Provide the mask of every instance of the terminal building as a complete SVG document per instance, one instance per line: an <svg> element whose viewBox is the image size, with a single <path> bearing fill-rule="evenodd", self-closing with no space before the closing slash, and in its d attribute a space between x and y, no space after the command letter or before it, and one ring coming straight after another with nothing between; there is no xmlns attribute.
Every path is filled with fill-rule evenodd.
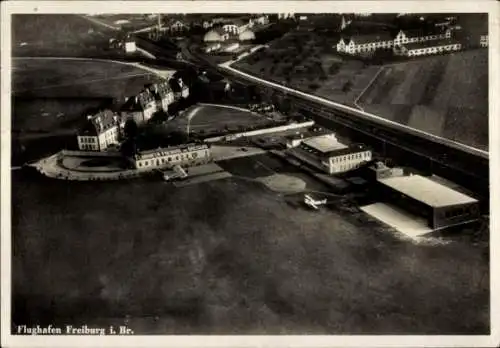
<svg viewBox="0 0 500 348"><path fill-rule="evenodd" d="M326 135L317 136L304 139L292 139L287 143L288 153L300 160L321 170L330 174L335 174L344 173L359 168L364 164L372 160L372 154L371 150L362 144L348 145L343 144L338 141L334 134L324 134Z"/></svg>
<svg viewBox="0 0 500 348"><path fill-rule="evenodd" d="M172 168L177 165L189 167L208 163L212 161L212 156L210 146L207 144L187 144L179 146L154 149L145 151L141 151L133 156L131 159L134 168L142 170L165 169Z"/></svg>
<svg viewBox="0 0 500 348"><path fill-rule="evenodd" d="M418 175L411 175L407 176L397 175L377 179L377 188L379 195L389 202L402 208L415 215L425 218L428 222L429 227L433 229L440 229L475 221L479 218L480 213L478 200L452 189L426 177Z"/></svg>

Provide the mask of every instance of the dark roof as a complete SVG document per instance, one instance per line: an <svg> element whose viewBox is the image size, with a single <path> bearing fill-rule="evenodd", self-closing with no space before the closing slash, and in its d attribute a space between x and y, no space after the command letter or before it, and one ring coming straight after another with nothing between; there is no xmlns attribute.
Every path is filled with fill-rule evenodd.
<svg viewBox="0 0 500 348"><path fill-rule="evenodd" d="M162 99L168 94L172 92L172 88L167 80L166 80L159 83L151 84L148 89L149 89L156 99Z"/></svg>
<svg viewBox="0 0 500 348"><path fill-rule="evenodd" d="M431 35L436 35L444 33L445 29L433 26L429 27L425 28L425 27L420 28L402 29L402 30L407 37L421 37Z"/></svg>
<svg viewBox="0 0 500 348"><path fill-rule="evenodd" d="M141 91L138 95L130 97L123 106L122 109L125 110L145 110L147 105L151 102L155 100L155 96L154 95L149 89L144 89L146 90Z"/></svg>
<svg viewBox="0 0 500 348"><path fill-rule="evenodd" d="M112 127L117 125L117 119L115 119L116 114L107 108L106 110L100 111L96 114L92 115L90 119L87 119L83 126L80 130L78 134L81 135L96 136L107 130Z"/></svg>
<svg viewBox="0 0 500 348"><path fill-rule="evenodd" d="M379 33L370 34L362 35L358 35L350 37L347 41L353 40L355 44L362 44L374 42L386 41L390 41L394 39L390 32L381 32Z"/></svg>
<svg viewBox="0 0 500 348"><path fill-rule="evenodd" d="M410 50L423 48L436 47L440 46L457 44L461 43L456 40L450 39L443 39L441 40L433 40L422 42L418 42L405 44L403 45L406 49Z"/></svg>
<svg viewBox="0 0 500 348"><path fill-rule="evenodd" d="M363 144L354 144L344 148L338 149L326 152L322 155L325 157L338 156L351 154L369 150L370 149Z"/></svg>
<svg viewBox="0 0 500 348"><path fill-rule="evenodd" d="M183 81L181 80L183 79L170 79L169 82L170 86L174 92L181 92L181 87L179 83L179 80ZM183 85L185 86L184 88L187 86Z"/></svg>

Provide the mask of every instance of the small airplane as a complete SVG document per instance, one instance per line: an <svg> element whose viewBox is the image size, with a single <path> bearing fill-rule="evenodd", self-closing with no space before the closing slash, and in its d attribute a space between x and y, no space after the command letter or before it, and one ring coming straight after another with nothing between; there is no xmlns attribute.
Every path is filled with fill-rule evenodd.
<svg viewBox="0 0 500 348"><path fill-rule="evenodd" d="M310 196L306 194L305 196L304 194L304 203L308 206L317 210L317 208L318 210L320 205L323 205L327 203L327 199L319 200L315 200Z"/></svg>

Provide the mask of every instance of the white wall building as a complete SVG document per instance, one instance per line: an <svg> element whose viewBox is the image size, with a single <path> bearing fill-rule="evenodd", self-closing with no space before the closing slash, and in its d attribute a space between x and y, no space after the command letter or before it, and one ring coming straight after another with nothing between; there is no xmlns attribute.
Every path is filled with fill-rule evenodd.
<svg viewBox="0 0 500 348"><path fill-rule="evenodd" d="M124 120L132 119L138 124L142 124L148 121L152 117L154 113L158 111L158 106L154 95L148 88L137 95L132 97L128 98L126 102L123 106L121 115Z"/></svg>
<svg viewBox="0 0 500 348"><path fill-rule="evenodd" d="M488 35L480 35L480 47L488 47Z"/></svg>
<svg viewBox="0 0 500 348"><path fill-rule="evenodd" d="M339 142L333 133L325 135L303 139L292 139L287 145L291 154L297 158L313 166L330 174L335 174L347 172L358 168L365 163L372 160L372 153L370 149L360 144L348 146Z"/></svg>
<svg viewBox="0 0 500 348"><path fill-rule="evenodd" d="M249 23L239 19L236 19L229 22L225 23L222 27L225 32L230 33L236 35L238 35L250 27Z"/></svg>
<svg viewBox="0 0 500 348"><path fill-rule="evenodd" d="M431 55L438 54L454 52L458 51L463 47L459 42L451 40L434 40L432 41L424 42L420 42L405 44L395 48L394 53L398 55L410 57Z"/></svg>
<svg viewBox="0 0 500 348"><path fill-rule="evenodd" d="M78 149L84 151L105 151L110 145L119 143L120 136L119 119L118 115L117 115L110 110L105 110L88 117L86 122L77 135Z"/></svg>
<svg viewBox="0 0 500 348"><path fill-rule="evenodd" d="M133 53L137 51L136 43L133 39L129 38L125 41L124 47L126 53Z"/></svg>
<svg viewBox="0 0 500 348"><path fill-rule="evenodd" d="M131 159L133 164L136 169L146 170L171 168L176 165L187 167L208 163L212 161L212 156L210 146L207 144L188 144L180 146L163 148L139 152Z"/></svg>

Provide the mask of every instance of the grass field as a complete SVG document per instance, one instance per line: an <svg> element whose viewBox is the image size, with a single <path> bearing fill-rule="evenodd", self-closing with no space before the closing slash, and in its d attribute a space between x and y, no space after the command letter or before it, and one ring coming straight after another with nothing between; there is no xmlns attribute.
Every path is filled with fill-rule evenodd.
<svg viewBox="0 0 500 348"><path fill-rule="evenodd" d="M71 56L76 57L91 53L94 54L102 54L105 49L109 46L109 38L116 34L106 28L95 24L77 15L61 14L17 14L12 16L12 56L33 56L50 54L53 56Z"/></svg>
<svg viewBox="0 0 500 348"><path fill-rule="evenodd" d="M428 58L403 64L387 66L363 95L357 103L367 111L376 113L387 118L427 132L482 149L488 150L488 50L474 50L446 56Z"/></svg>
<svg viewBox="0 0 500 348"><path fill-rule="evenodd" d="M480 248L468 243L456 242L440 246L417 245L399 239L386 229L359 213L346 213L340 204L318 211L292 207L281 197L255 184L233 178L178 189L162 182L142 181L107 183L64 183L13 172L12 209L14 324L34 323L103 325L127 323L136 334L159 333L327 333L425 333L429 334L488 333L488 279L480 279L489 270Z"/></svg>

